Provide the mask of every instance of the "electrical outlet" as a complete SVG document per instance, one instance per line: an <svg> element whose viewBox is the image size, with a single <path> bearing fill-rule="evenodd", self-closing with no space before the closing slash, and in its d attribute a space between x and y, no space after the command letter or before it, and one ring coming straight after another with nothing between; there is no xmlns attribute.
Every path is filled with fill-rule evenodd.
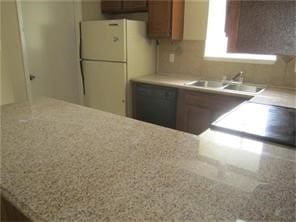
<svg viewBox="0 0 296 222"><path fill-rule="evenodd" d="M171 53L170 55L169 53L169 61L170 63L174 63L175 59L175 54Z"/></svg>

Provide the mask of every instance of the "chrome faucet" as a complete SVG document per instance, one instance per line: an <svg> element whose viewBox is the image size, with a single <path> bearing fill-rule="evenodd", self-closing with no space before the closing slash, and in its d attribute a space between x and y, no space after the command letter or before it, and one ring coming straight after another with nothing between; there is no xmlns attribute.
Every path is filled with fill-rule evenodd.
<svg viewBox="0 0 296 222"><path fill-rule="evenodd" d="M245 73L244 71L239 71L238 73L234 75L231 79L231 81L242 82L243 76Z"/></svg>

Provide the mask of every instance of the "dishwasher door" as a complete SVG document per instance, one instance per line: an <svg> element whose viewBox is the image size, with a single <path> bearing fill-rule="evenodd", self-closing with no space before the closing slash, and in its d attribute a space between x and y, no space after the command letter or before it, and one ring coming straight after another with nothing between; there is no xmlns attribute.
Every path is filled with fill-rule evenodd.
<svg viewBox="0 0 296 222"><path fill-rule="evenodd" d="M134 111L135 111L134 116L136 119L155 124L162 126L171 128L176 129L176 112L177 90L174 88L157 86L146 84L135 84L135 107Z"/></svg>

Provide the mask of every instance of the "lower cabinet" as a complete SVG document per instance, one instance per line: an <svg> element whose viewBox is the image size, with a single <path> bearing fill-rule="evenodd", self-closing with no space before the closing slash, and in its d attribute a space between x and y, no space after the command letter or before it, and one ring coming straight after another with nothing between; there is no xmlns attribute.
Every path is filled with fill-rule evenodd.
<svg viewBox="0 0 296 222"><path fill-rule="evenodd" d="M229 111L245 100L244 98L240 98L231 96L211 94L207 93L191 91L187 90L179 90L178 98L177 111L176 129L198 135L210 127L210 124L217 119L222 115L228 111Z"/></svg>
<svg viewBox="0 0 296 222"><path fill-rule="evenodd" d="M188 105L183 107L182 113L180 113L181 119L179 118L177 122L177 129L195 134L199 134L203 131L209 127L209 123L213 120L213 115L212 111L206 108L196 106Z"/></svg>
<svg viewBox="0 0 296 222"><path fill-rule="evenodd" d="M198 135L210 127L210 124L224 114L246 100L246 99L238 97L225 95L201 92L173 88L141 83L132 83L133 93L133 118L143 121L163 126L168 127Z"/></svg>

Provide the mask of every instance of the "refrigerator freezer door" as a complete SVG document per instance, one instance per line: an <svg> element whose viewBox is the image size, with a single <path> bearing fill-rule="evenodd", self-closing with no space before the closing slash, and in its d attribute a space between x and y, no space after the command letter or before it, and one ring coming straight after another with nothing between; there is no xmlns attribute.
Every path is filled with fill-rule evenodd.
<svg viewBox="0 0 296 222"><path fill-rule="evenodd" d="M126 114L126 64L124 63L109 62L91 61L83 61L83 69L85 85L85 105L90 107L109 112L125 116Z"/></svg>
<svg viewBox="0 0 296 222"><path fill-rule="evenodd" d="M81 32L82 54L82 59L90 60L111 61L126 62L126 20L122 20L88 21L81 23Z"/></svg>

